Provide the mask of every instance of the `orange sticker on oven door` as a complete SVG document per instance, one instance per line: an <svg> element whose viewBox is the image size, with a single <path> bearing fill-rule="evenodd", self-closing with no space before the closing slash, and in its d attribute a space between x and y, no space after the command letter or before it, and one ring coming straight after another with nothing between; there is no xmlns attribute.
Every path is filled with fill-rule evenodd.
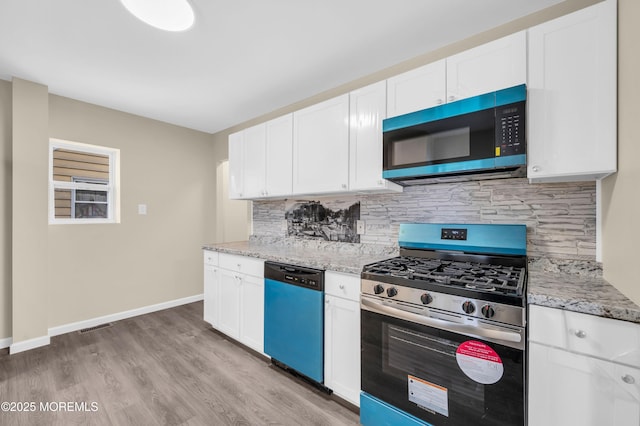
<svg viewBox="0 0 640 426"><path fill-rule="evenodd" d="M460 368L468 377L476 382L483 384L492 384L497 382L502 378L504 371L504 367L501 359L497 353L489 346L482 342L470 340L459 345L456 351L456 359Z"/></svg>

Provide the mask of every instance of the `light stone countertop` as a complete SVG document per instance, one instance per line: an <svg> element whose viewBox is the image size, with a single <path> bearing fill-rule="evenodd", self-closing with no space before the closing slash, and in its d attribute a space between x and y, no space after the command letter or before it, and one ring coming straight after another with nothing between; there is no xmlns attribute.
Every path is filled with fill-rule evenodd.
<svg viewBox="0 0 640 426"><path fill-rule="evenodd" d="M529 266L528 275L528 303L543 306L599 316L609 318L640 323L640 307L625 296L600 276L588 276L559 271L550 271Z"/></svg>
<svg viewBox="0 0 640 426"><path fill-rule="evenodd" d="M283 244L281 240L271 242L266 240L250 240L246 241L204 245L203 249L211 250L223 253L241 255L294 265L359 275L362 271L364 265L393 257L398 255L397 248L386 247L376 250L372 248L362 248L360 244L337 243L325 244L317 244L312 241L293 244Z"/></svg>
<svg viewBox="0 0 640 426"><path fill-rule="evenodd" d="M640 323L640 307L633 302L602 278L599 268L594 266L593 262L578 262L559 266L549 259L530 261L528 271L528 303L553 308L557 308L609 318ZM360 274L364 265L399 255L397 247L342 243L330 243L310 241L301 241L291 242L286 239L252 238L248 241L204 245L203 249L308 267L353 274Z"/></svg>

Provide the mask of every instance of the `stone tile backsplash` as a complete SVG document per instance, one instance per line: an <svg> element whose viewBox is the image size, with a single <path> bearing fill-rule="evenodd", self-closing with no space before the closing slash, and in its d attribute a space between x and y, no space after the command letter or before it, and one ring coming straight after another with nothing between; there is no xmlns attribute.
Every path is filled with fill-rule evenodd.
<svg viewBox="0 0 640 426"><path fill-rule="evenodd" d="M596 228L596 191L594 182L585 182L554 184L529 184L527 179L517 178L420 185L405 187L402 193L371 195L361 194L329 198L350 202L360 202L360 219L366 222L366 232L360 236L360 244L396 245L399 224L411 222L434 223L523 223L527 225L528 235L528 256L533 257L550 257L568 259L595 260ZM287 200L253 201L253 235L260 237L287 237L287 222L285 215ZM318 200L322 197L305 197L306 200Z"/></svg>

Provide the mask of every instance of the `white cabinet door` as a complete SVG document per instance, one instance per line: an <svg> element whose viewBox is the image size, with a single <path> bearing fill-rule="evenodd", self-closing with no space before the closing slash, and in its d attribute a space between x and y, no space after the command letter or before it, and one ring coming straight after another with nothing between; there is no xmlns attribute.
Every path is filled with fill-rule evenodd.
<svg viewBox="0 0 640 426"><path fill-rule="evenodd" d="M387 116L392 117L420 110L438 105L444 103L446 98L446 88L445 84L446 74L446 63L444 59L426 65L390 78L387 81Z"/></svg>
<svg viewBox="0 0 640 426"><path fill-rule="evenodd" d="M219 308L218 329L224 333L235 339L239 339L240 335L240 283L241 279L237 272L224 269L219 269L220 284L219 287Z"/></svg>
<svg viewBox="0 0 640 426"><path fill-rule="evenodd" d="M360 306L358 302L325 294L325 386L333 390L335 394L354 404L359 406L360 383Z"/></svg>
<svg viewBox="0 0 640 426"><path fill-rule="evenodd" d="M264 278L246 275L242 279L240 301L241 299L240 316L240 341L248 346L261 353L264 353Z"/></svg>
<svg viewBox="0 0 640 426"><path fill-rule="evenodd" d="M349 95L346 94L295 112L294 117L293 176L293 194L307 194L330 193L348 190L349 144Z"/></svg>
<svg viewBox="0 0 640 426"><path fill-rule="evenodd" d="M454 55L446 59L446 70L447 102L450 102L526 83L527 79L527 45L526 30L513 34Z"/></svg>
<svg viewBox="0 0 640 426"><path fill-rule="evenodd" d="M270 121L266 122L266 151L263 159L266 163L266 185L265 196L279 196L290 195L292 191L293 155L293 114L289 114Z"/></svg>
<svg viewBox="0 0 640 426"><path fill-rule="evenodd" d="M242 162L243 176L242 182L243 182L242 198L257 198L263 196L265 192L265 179L266 175L265 170L266 140L266 126L263 122L262 124L248 128L243 131L243 158Z"/></svg>
<svg viewBox="0 0 640 426"><path fill-rule="evenodd" d="M640 422L640 369L622 366L614 363L530 342L529 355L529 402L528 406L529 426L563 426L570 425L593 426L607 425L626 426L638 426Z"/></svg>
<svg viewBox="0 0 640 426"><path fill-rule="evenodd" d="M229 135L228 142L229 172L229 199L238 199L243 197L243 157L244 145L243 141L244 137L244 132L239 132Z"/></svg>
<svg viewBox="0 0 640 426"><path fill-rule="evenodd" d="M203 316L205 321L209 323L215 328L219 328L219 275L217 266L207 265L205 263L204 270L204 309Z"/></svg>
<svg viewBox="0 0 640 426"><path fill-rule="evenodd" d="M361 190L382 189L401 191L402 187L382 178L382 121L386 116L386 82L379 82L350 93L350 129L349 146L350 150L349 163L349 190Z"/></svg>
<svg viewBox="0 0 640 426"><path fill-rule="evenodd" d="M617 55L617 13L615 0L608 0L529 29L529 71L528 94L528 177L533 181L575 181L601 178L616 171L617 154L616 141L617 93Z"/></svg>

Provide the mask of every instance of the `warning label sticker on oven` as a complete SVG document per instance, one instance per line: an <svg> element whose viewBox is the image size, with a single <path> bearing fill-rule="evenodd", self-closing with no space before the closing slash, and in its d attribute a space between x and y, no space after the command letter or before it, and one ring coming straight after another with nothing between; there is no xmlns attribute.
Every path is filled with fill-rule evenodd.
<svg viewBox="0 0 640 426"><path fill-rule="evenodd" d="M448 417L449 413L448 408L448 389L413 376L409 375L408 378L408 392L409 400L424 409L438 413Z"/></svg>
<svg viewBox="0 0 640 426"><path fill-rule="evenodd" d="M482 342L476 341L466 341L459 345L456 351L456 359L460 368L468 377L476 382L483 384L492 384L497 382L503 377L504 367L502 361L498 354L489 346Z"/></svg>

